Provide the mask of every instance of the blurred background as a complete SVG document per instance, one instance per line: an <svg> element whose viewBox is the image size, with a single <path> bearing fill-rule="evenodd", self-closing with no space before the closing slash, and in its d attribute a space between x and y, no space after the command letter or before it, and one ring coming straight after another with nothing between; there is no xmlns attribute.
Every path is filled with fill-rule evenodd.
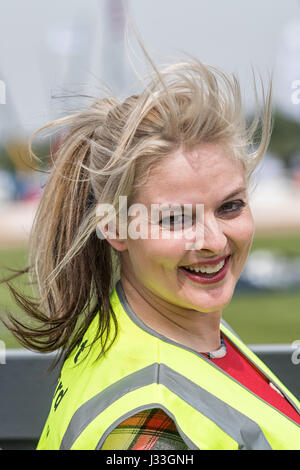
<svg viewBox="0 0 300 470"><path fill-rule="evenodd" d="M29 136L40 127L50 121L87 105L91 96L97 96L104 82L112 91L124 97L137 91L137 79L130 64L129 55L141 73L144 67L141 54L131 33L129 44L124 40L125 17L124 4L147 49L158 65L190 54L207 63L237 74L241 82L247 113L250 119L254 109L251 66L266 80L273 73L274 87L274 131L268 152L256 175L256 187L251 196L251 204L256 223L256 234L252 250L230 305L224 310L224 317L245 341L252 344L284 343L289 344L300 339L300 60L300 4L298 0L275 1L271 0L244 2L237 0L144 0L60 0L42 1L36 0L2 0L0 23L0 277L8 273L3 267L24 268L26 264L28 237L33 218L47 178L45 169L49 167L49 152L58 144L56 136L36 140L34 150L40 159L40 164L29 158L27 146ZM7 311L19 311L6 286L0 285L0 315L5 316ZM0 340L4 341L7 348L19 348L18 344L4 328L0 325ZM24 280L20 279L13 284L31 293Z"/></svg>

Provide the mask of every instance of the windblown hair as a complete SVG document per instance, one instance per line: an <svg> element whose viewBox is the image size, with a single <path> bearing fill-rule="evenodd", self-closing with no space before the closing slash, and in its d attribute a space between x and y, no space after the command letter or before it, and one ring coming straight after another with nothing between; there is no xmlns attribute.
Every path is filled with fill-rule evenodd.
<svg viewBox="0 0 300 470"><path fill-rule="evenodd" d="M96 214L96 206L100 203L112 203L118 212L119 196L127 196L129 200L146 179L150 169L162 163L163 159L180 148L190 149L202 143L219 143L229 146L235 159L243 162L247 183L268 148L271 130L271 84L266 94L262 83L262 105L257 107L257 114L251 123L247 124L241 96L240 86L236 77L193 59L169 66L159 72L153 64L153 72L145 78L141 94L129 97L123 102L111 97L96 100L88 109L48 124L33 135L32 140L39 132L59 126L65 126L64 139L58 150L39 204L30 236L29 253L29 267L18 274L28 273L37 290L35 300L24 295L8 284L17 302L35 323L24 323L11 316L6 324L25 347L44 352L59 350L66 357L81 339L95 316L99 314L99 328L95 337L101 341L100 356L110 347L117 334L117 320L111 308L109 297L118 273L119 259L117 254L106 240L97 237L96 230L99 219ZM114 330L113 339L108 343L108 336L113 326ZM256 79L254 79L255 95L257 99ZM10 282L16 275L5 280Z"/></svg>

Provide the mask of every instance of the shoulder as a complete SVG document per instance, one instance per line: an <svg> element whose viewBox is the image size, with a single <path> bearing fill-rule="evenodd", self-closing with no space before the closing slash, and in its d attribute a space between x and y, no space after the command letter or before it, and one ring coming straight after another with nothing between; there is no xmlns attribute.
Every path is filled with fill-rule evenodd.
<svg viewBox="0 0 300 470"><path fill-rule="evenodd" d="M141 411L129 417L122 422L109 434L100 450L187 450L188 448L180 436L173 420L160 408L154 408Z"/></svg>

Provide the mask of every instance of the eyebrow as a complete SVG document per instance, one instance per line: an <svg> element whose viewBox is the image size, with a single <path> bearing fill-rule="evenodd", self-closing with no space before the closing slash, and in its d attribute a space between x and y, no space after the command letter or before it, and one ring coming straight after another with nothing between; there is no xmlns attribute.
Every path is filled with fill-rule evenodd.
<svg viewBox="0 0 300 470"><path fill-rule="evenodd" d="M240 186L242 187L239 187L231 193L224 198L222 202L224 202L238 195L239 194L246 193L247 189L245 186ZM162 209L163 211L174 212L178 209L184 209L184 204L176 203L178 204L168 203L170 204L169 206L167 202L167 206ZM154 203L157 204L160 206L160 203Z"/></svg>
<svg viewBox="0 0 300 470"><path fill-rule="evenodd" d="M224 198L223 201L225 201L236 196L237 195L241 193L245 193L247 189L245 189L247 188L243 186L238 188L237 189Z"/></svg>

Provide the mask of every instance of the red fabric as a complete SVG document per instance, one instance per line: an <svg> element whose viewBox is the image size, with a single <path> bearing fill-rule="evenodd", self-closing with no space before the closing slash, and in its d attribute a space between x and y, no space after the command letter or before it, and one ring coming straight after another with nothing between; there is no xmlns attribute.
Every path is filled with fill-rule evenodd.
<svg viewBox="0 0 300 470"><path fill-rule="evenodd" d="M268 403L299 424L300 424L300 415L294 407L279 393L271 387L267 378L251 363L243 356L227 338L224 338L227 349L227 354L222 358L215 358L210 360L243 385Z"/></svg>
<svg viewBox="0 0 300 470"><path fill-rule="evenodd" d="M134 450L144 450L148 449L150 450L154 448L156 443L161 437L165 433L172 433L177 434L177 429L175 424L171 418L161 409L154 409L148 415L141 430L147 430L148 432L144 433L140 432L133 443L131 449ZM130 417L127 421L127 425L130 424Z"/></svg>

